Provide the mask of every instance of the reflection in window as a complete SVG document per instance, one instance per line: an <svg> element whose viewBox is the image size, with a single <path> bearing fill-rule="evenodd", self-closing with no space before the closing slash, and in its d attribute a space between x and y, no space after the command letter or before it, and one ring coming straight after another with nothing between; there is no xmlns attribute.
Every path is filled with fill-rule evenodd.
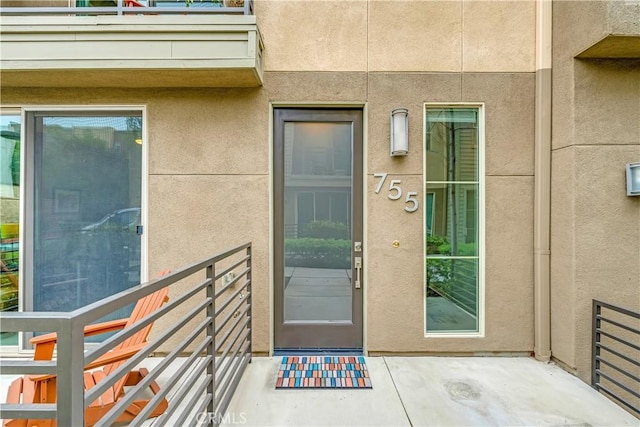
<svg viewBox="0 0 640 427"><path fill-rule="evenodd" d="M351 287L351 255L352 129L351 123L331 122L284 122L284 228L285 264L284 317L286 321L348 321L352 320Z"/></svg>
<svg viewBox="0 0 640 427"><path fill-rule="evenodd" d="M480 200L478 108L426 107L426 183L427 207L425 215L426 227L426 332L479 332L479 270L480 266L479 237L479 218Z"/></svg>
<svg viewBox="0 0 640 427"><path fill-rule="evenodd" d="M77 113L31 113L28 129L33 128L33 208L29 226L33 227L32 257L33 261L32 301L27 301L27 308L37 311L69 311L86 305L138 284L140 280L141 237L137 233L137 227L140 223L142 150L142 118L139 112L117 112L91 115L81 115ZM115 313L123 316L129 313Z"/></svg>
<svg viewBox="0 0 640 427"><path fill-rule="evenodd" d="M19 218L20 196L20 157L21 151L20 128L21 119L19 115L2 114L0 118L0 311L17 311L19 299ZM0 345L17 345L17 333L0 332Z"/></svg>

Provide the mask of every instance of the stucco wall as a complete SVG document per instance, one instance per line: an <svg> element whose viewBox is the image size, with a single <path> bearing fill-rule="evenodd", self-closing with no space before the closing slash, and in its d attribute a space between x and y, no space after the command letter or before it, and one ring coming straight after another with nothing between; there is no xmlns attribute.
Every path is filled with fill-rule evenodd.
<svg viewBox="0 0 640 427"><path fill-rule="evenodd" d="M14 88L3 91L3 103L57 105L146 104L148 113L149 145L149 272L176 267L249 239L254 243L253 351L269 352L270 340L269 189L269 102L314 104L352 102L366 104L366 243L365 276L366 346L370 352L429 352L435 353L530 352L533 348L533 144L534 112L535 7L534 1L495 2L482 1L256 1L255 10L264 40L265 86L254 89L91 89L73 90ZM424 285L423 104L427 102L485 103L486 160L485 164L486 218L485 338L424 338ZM373 173L386 172L403 181L404 191L418 191L422 209L413 214L406 213L400 203L375 194ZM409 109L410 155L402 160L388 157L389 112L400 105ZM400 248L392 247L393 240L400 240Z"/></svg>
<svg viewBox="0 0 640 427"><path fill-rule="evenodd" d="M640 161L640 61L636 59L618 60L578 60L573 57L607 33L606 20L593 20L607 15L607 2L554 2L554 31L552 193L551 277L552 295L552 355L585 380L589 379L591 364L591 300L596 299L633 310L640 309L640 198L626 197L624 164Z"/></svg>

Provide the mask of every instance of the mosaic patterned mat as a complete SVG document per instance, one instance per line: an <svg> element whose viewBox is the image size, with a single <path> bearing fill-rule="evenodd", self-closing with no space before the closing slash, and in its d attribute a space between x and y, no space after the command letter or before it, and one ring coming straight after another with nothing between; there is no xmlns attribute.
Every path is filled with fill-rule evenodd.
<svg viewBox="0 0 640 427"><path fill-rule="evenodd" d="M364 356L290 356L282 358L276 381L276 389L285 388L372 388Z"/></svg>

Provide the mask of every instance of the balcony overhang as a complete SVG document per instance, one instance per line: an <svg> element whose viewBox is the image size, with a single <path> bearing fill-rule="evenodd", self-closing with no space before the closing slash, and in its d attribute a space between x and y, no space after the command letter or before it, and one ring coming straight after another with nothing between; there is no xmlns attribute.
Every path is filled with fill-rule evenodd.
<svg viewBox="0 0 640 427"><path fill-rule="evenodd" d="M611 59L615 58L617 59L640 58L640 35L614 35L612 34L602 39L580 53L575 57L582 59L604 59L606 58Z"/></svg>
<svg viewBox="0 0 640 427"><path fill-rule="evenodd" d="M199 16L179 15L136 15L132 16L3 16L0 31L0 82L3 87L219 87L256 87L263 84L262 52L264 48L254 15Z"/></svg>

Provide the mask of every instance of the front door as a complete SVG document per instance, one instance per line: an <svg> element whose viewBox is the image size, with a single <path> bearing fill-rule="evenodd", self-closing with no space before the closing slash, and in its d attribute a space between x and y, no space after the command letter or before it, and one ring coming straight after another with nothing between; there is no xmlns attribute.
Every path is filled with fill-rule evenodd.
<svg viewBox="0 0 640 427"><path fill-rule="evenodd" d="M274 110L274 267L275 349L362 349L363 254L362 245L362 109L283 109Z"/></svg>

